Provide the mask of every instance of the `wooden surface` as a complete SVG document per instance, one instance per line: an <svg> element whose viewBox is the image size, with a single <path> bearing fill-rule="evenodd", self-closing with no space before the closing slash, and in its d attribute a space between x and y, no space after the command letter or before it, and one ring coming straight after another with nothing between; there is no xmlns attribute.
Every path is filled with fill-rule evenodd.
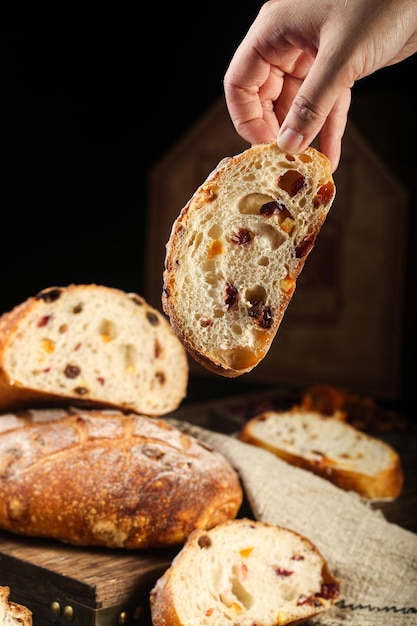
<svg viewBox="0 0 417 626"><path fill-rule="evenodd" d="M73 603L77 610L89 609L94 615L89 622L83 615L72 622L72 626L86 626L149 625L149 591L157 579L169 565L178 548L150 551L131 551L76 547L41 539L22 537L3 531L0 534L0 585L8 584L11 589L11 599L30 607L34 614L34 626L44 626L48 624L66 624L66 621L54 621L51 612L51 605L54 600ZM417 534L417 427L409 425L398 430L393 429L379 435L399 452L405 475L404 489L400 497L394 501L372 504L380 509L387 520ZM257 411L268 403L268 398L259 398L254 402L253 394L230 398L189 405L175 413L175 417L227 434L232 434L253 411ZM245 501L239 516L251 514ZM119 621L124 610L126 614L124 621Z"/></svg>

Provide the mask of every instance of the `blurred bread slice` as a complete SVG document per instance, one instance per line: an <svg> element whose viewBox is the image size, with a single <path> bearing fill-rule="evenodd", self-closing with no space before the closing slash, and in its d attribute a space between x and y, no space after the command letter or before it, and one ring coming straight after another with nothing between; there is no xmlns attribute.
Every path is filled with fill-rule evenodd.
<svg viewBox="0 0 417 626"><path fill-rule="evenodd" d="M287 411L268 411L260 414L249 420L237 435L240 440L268 450L289 463L310 471L330 481L342 489L355 491L366 499L394 499L400 495L403 485L403 472L399 455L392 447L380 439L358 430L344 421L317 411L294 407Z"/></svg>

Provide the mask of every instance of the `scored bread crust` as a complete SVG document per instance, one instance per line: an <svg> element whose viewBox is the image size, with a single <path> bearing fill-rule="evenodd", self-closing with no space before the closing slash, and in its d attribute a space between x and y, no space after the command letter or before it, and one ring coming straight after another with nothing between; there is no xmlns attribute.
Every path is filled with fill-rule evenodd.
<svg viewBox="0 0 417 626"><path fill-rule="evenodd" d="M76 545L139 549L180 545L194 528L207 528L236 516L243 500L243 492L238 475L223 455L158 418L112 411L86 410L41 409L0 415L0 528L22 535L50 538Z"/></svg>
<svg viewBox="0 0 417 626"><path fill-rule="evenodd" d="M328 159L312 147L297 155L282 153L275 142L255 145L233 157L223 159L188 201L173 224L167 244L163 277L162 305L174 330L194 359L208 369L226 377L236 377L250 371L266 356L296 287L296 281L313 246L335 197L335 187Z"/></svg>
<svg viewBox="0 0 417 626"><path fill-rule="evenodd" d="M340 594L341 581L331 573L324 557L307 538L289 529L245 518L226 522L208 531L194 531L168 568L156 583L150 593L151 616L153 626L223 626L227 624L274 626L283 626L287 624L299 624L331 608Z"/></svg>
<svg viewBox="0 0 417 626"><path fill-rule="evenodd" d="M0 586L0 626L33 626L33 621L32 612L25 606L9 600L10 592L10 587L6 586Z"/></svg>
<svg viewBox="0 0 417 626"><path fill-rule="evenodd" d="M266 411L249 420L237 435L241 441L266 449L291 464L310 471L328 480L340 488L357 492L365 499L394 499L400 495L403 487L404 477L401 461L397 452L386 442L358 430L343 420L312 410L295 407L287 411Z"/></svg>
<svg viewBox="0 0 417 626"><path fill-rule="evenodd" d="M90 408L108 407L159 416L175 410L186 395L188 380L188 360L184 347L175 335L166 317L147 303L140 295L105 286L92 284L52 287L43 290L0 317L0 411L16 410L66 402Z"/></svg>

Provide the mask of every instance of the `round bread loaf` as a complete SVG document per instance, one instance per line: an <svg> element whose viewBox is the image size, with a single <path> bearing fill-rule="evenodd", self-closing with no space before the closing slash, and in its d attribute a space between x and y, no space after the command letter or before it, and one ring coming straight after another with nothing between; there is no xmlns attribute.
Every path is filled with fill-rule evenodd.
<svg viewBox="0 0 417 626"><path fill-rule="evenodd" d="M303 621L329 609L339 597L341 581L331 574L324 558L312 543L306 538L292 530L248 519L238 519L219 525L208 531L196 531L191 534L184 546L151 591L150 600L153 626L223 626L227 624L243 626L282 626Z"/></svg>
<svg viewBox="0 0 417 626"><path fill-rule="evenodd" d="M122 548L153 548L181 544L194 528L206 529L236 516L242 502L243 494L238 475L222 454L159 419L114 411L50 410L30 410L23 414L5 414L0 417L0 528L24 535L54 538L70 544Z"/></svg>

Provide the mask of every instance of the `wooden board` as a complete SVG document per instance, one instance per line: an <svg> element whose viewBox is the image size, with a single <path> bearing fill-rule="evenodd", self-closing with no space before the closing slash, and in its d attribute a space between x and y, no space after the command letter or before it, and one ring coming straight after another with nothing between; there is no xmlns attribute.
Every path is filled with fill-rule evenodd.
<svg viewBox="0 0 417 626"><path fill-rule="evenodd" d="M34 625L52 624L56 618L59 604L63 615L66 610L74 614L70 624L77 626L109 624L145 624L147 619L150 589L156 580L169 565L178 549L164 549L156 551L128 551L68 546L58 542L21 537L5 532L0 532L0 584L7 584L11 589L10 598L29 607L35 615ZM121 615L125 621L118 621Z"/></svg>

